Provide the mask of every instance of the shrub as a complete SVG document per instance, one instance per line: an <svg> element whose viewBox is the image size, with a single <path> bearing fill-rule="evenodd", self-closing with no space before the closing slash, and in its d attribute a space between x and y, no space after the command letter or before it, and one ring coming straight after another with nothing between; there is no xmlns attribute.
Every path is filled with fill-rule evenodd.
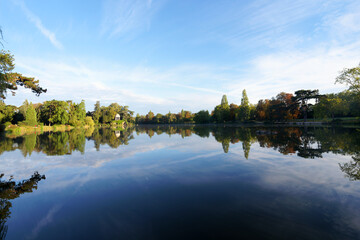
<svg viewBox="0 0 360 240"><path fill-rule="evenodd" d="M85 118L85 125L87 125L91 127L95 125L94 121L93 121L92 117L88 116Z"/></svg>

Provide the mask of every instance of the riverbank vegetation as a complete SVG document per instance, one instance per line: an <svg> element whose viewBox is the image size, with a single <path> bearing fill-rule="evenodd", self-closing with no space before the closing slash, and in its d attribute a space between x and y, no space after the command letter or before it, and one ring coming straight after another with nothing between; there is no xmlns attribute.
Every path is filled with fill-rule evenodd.
<svg viewBox="0 0 360 240"><path fill-rule="evenodd" d="M346 90L338 93L320 94L318 90L298 90L293 93L281 92L272 98L259 100L257 104L250 104L245 88L242 92L242 98L239 104L233 103L229 104L227 96L223 94L220 104L214 107L213 111L204 110L194 113L183 109L178 113L156 114L150 111L145 115L138 114L133 118L134 111L129 110L129 106L122 106L117 103L113 103L108 106L101 106L98 100L95 105L93 111L86 112L84 100L79 103L71 101L52 100L34 104L26 101L19 107L7 105L0 100L0 122L2 130L10 130L16 133L36 131L55 131L59 129L70 129L74 127L92 127L96 125L103 127L125 128L130 125L135 124L198 124L249 123L282 123L307 121L325 123L343 123L360 124L360 119L360 66L350 69L344 69L336 79L335 83L345 84L350 87Z"/></svg>
<svg viewBox="0 0 360 240"><path fill-rule="evenodd" d="M192 123L196 123L200 124L209 123L238 123L265 122L280 123L306 121L318 122L329 123L345 123L360 124L360 63L359 66L349 69L345 68L336 79L335 83L346 84L349 88L346 90L338 93L324 94L320 94L318 89L312 90L298 90L292 93L281 92L272 98L259 100L257 104L250 104L245 88L243 91L240 104L233 103L229 104L226 95L223 95L220 104L216 106L210 113L208 110L202 110L196 113L182 110L180 113L155 114L151 111L147 114L142 116L138 114L135 119L135 123L146 124Z"/></svg>
<svg viewBox="0 0 360 240"><path fill-rule="evenodd" d="M4 102L0 101L0 123L2 126L2 130L6 130L18 135L35 132L54 131L64 131L69 130L75 127L87 128L91 128L97 125L104 127L105 126L109 126L117 128L123 128L134 121L133 115L133 111L130 111L127 106L121 106L117 103L113 103L108 106L100 106L99 101L95 105L95 111L86 113L84 100L79 103L75 103L72 101L65 101L53 100L35 104L30 103L26 100L20 107L5 104ZM119 114L119 120L115 120L116 114Z"/></svg>
<svg viewBox="0 0 360 240"><path fill-rule="evenodd" d="M135 122L141 124L152 124L193 123L201 124L212 123L252 123L256 122L273 123L279 123L307 121L315 122L334 123L348 122L351 123L360 123L360 98L358 93L348 90L338 93L320 95L318 90L297 90L294 94L282 92L271 98L259 100L257 104L250 104L245 89L242 93L241 103L238 105L234 103L229 104L226 95L223 96L220 103L210 112L207 110L202 110L196 113L192 113L184 110L176 114L170 112L164 115L151 112L143 116L138 114L135 119Z"/></svg>

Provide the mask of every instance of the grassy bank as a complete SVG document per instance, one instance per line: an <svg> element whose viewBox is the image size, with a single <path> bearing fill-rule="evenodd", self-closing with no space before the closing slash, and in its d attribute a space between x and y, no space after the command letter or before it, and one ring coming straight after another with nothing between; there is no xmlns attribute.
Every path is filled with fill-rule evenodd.
<svg viewBox="0 0 360 240"><path fill-rule="evenodd" d="M68 125L57 125L49 126L39 125L35 127L36 126L25 126L9 125L4 129L7 135L12 136L19 136L33 134L40 134L46 132L62 132L69 131L75 128L80 128L87 129L92 127L88 125L87 125L79 127L75 127Z"/></svg>
<svg viewBox="0 0 360 240"><path fill-rule="evenodd" d="M5 128L5 131L7 134L19 136L21 135L34 134L40 134L44 132L60 132L69 131L74 128L75 127L73 127L69 125L61 125L45 126L41 125L35 126L24 126L10 125Z"/></svg>

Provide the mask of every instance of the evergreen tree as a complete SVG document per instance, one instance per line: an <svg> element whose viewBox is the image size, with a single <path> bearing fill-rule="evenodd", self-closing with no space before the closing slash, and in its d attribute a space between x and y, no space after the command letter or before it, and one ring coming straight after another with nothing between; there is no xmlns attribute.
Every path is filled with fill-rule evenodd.
<svg viewBox="0 0 360 240"><path fill-rule="evenodd" d="M249 102L245 88L242 93L241 106L240 104L239 113L239 120L242 121L246 121L250 119L250 107Z"/></svg>
<svg viewBox="0 0 360 240"><path fill-rule="evenodd" d="M223 95L221 102L221 106L224 107L228 106L229 104L228 103L227 96L225 95Z"/></svg>

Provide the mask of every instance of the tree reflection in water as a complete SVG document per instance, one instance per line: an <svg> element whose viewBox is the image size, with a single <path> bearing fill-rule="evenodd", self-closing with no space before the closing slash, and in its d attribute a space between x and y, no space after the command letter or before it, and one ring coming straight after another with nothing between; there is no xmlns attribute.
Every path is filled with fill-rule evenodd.
<svg viewBox="0 0 360 240"><path fill-rule="evenodd" d="M352 157L353 160L347 163L341 164L339 164L341 170L344 172L346 177L348 177L350 181L353 181L360 180L360 155L358 152L357 155Z"/></svg>
<svg viewBox="0 0 360 240"><path fill-rule="evenodd" d="M0 239L5 239L7 233L7 229L6 222L10 217L12 204L10 200L16 199L21 195L25 193L33 192L34 189L37 189L38 182L45 178L45 175L40 175L37 171L28 179L24 180L17 183L10 178L8 181L2 179L4 176L4 174L0 174Z"/></svg>
<svg viewBox="0 0 360 240"><path fill-rule="evenodd" d="M306 127L243 127L227 126L185 125L159 125L155 126L145 125L141 125L134 128L118 129L104 128L96 129L92 128L88 129L78 129L68 132L61 132L47 133L39 135L30 135L14 138L0 137L0 154L6 151L13 151L19 148L25 157L33 152L42 152L48 155L57 155L72 154L73 151L85 152L85 144L86 140L90 140L94 141L95 149L100 150L100 145L107 145L113 148L117 148L122 145L127 145L134 137L133 133L140 134L146 134L151 138L155 135L167 134L169 136L177 134L184 138L194 135L204 138L214 137L217 142L221 143L224 153L231 151L231 144L242 143L242 148L246 159L251 158L251 148L252 144L257 142L262 148L271 148L285 155L290 154L296 154L300 157L305 158L322 158L323 153L330 153L353 156L353 161L340 165L340 169L348 176L350 180L356 180L360 178L357 174L360 170L359 156L360 150L360 135L356 128Z"/></svg>

